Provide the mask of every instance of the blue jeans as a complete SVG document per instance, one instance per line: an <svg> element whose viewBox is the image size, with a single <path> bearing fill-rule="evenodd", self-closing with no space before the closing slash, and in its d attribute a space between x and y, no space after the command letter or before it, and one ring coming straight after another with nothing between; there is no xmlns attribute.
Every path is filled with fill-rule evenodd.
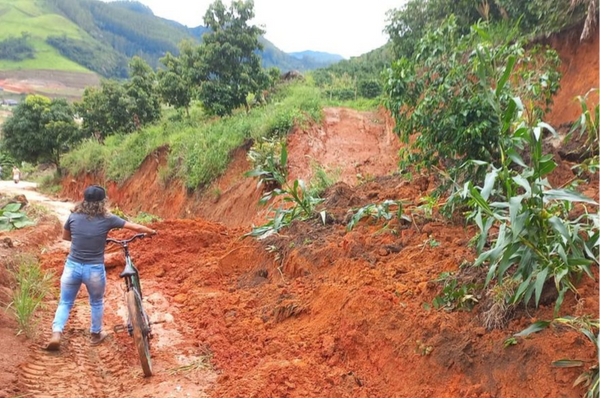
<svg viewBox="0 0 600 398"><path fill-rule="evenodd" d="M67 259L61 279L61 289L60 300L52 326L53 332L62 332L69 316L70 311L75 301L78 292L82 283L84 283L88 291L91 308L91 333L97 333L102 330L103 308L103 301L106 283L106 273L104 264L82 264Z"/></svg>

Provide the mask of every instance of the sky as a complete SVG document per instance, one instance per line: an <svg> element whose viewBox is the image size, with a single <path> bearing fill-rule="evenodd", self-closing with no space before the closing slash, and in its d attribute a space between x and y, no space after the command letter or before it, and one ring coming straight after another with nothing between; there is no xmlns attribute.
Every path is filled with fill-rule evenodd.
<svg viewBox="0 0 600 398"><path fill-rule="evenodd" d="M347 58L360 55L381 46L387 42L387 36L382 32L385 26L385 13L390 9L398 7L406 0L255 0L255 24L263 25L266 32L265 37L286 53L307 50L322 51L339 54ZM203 24L203 16L212 0L138 0L151 8L155 15L176 21L191 27ZM223 1L228 4L228 0Z"/></svg>

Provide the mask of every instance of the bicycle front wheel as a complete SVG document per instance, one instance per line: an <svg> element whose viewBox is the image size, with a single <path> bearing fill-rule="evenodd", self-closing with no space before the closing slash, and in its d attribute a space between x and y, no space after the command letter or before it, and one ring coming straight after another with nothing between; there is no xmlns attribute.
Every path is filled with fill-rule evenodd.
<svg viewBox="0 0 600 398"><path fill-rule="evenodd" d="M149 346L148 326L144 316L143 315L140 301L137 296L135 290L131 289L127 294L127 303L130 321L133 329L133 336L144 375L146 377L152 376L152 370Z"/></svg>

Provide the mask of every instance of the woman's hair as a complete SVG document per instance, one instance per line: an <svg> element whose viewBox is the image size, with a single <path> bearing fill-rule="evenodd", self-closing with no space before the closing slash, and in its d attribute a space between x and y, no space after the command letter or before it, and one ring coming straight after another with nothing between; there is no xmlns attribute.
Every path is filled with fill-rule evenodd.
<svg viewBox="0 0 600 398"><path fill-rule="evenodd" d="M79 213L84 214L88 216L88 218L99 217L101 216L104 217L108 216L109 214L107 207L107 199L102 199L104 200L91 202L92 201L85 201L80 202L76 205L72 211L74 213Z"/></svg>

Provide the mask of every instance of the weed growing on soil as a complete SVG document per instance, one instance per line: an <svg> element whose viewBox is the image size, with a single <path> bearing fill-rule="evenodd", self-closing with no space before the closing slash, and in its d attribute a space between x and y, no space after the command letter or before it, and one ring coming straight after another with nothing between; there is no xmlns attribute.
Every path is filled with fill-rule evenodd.
<svg viewBox="0 0 600 398"><path fill-rule="evenodd" d="M321 165L315 161L311 162L311 167L313 172L309 190L311 196L320 197L327 188L333 185L338 182L341 174L341 169L330 170L326 169Z"/></svg>
<svg viewBox="0 0 600 398"><path fill-rule="evenodd" d="M574 191L558 189L552 189L546 177L557 166L550 155L542 155L542 129L553 130L543 122L532 128L521 121L515 132L510 147L502 148L503 162L500 168L481 161L477 164L489 166L483 187L475 187L472 182L465 183L462 197L468 197L473 210L468 217L476 223L481 233L477 247L480 254L474 265L489 264L489 270L486 280L486 285L495 279L499 285L504 282L506 275L520 283L509 300L510 304L528 303L533 296L537 307L547 280L552 279L559 295L555 306L555 313L559 309L567 290L576 290L572 282L584 272L593 278L590 266L597 261L600 237L597 214L588 214L585 204L596 204L594 201ZM531 161L527 165L514 148L528 147ZM489 250L483 250L493 226L498 232ZM575 219L569 216L577 202L584 213ZM515 112L521 107L516 100L512 107Z"/></svg>
<svg viewBox="0 0 600 398"><path fill-rule="evenodd" d="M3 207L0 211L0 231L10 231L14 229L20 229L29 226L35 225L35 222L30 220L25 212L20 211L21 207L21 203L9 203Z"/></svg>
<svg viewBox="0 0 600 398"><path fill-rule="evenodd" d="M40 263L34 256L24 255L16 258L13 263L12 269L9 269L15 281L15 287L11 302L8 306L15 314L18 324L18 334L24 333L30 337L34 334L36 327L35 315L36 311L42 307L44 299L52 290L52 285L53 273L42 270Z"/></svg>
<svg viewBox="0 0 600 398"><path fill-rule="evenodd" d="M150 224L156 222L162 221L163 220L159 217L155 215L144 212L140 212L131 220L134 222L140 224Z"/></svg>
<svg viewBox="0 0 600 398"><path fill-rule="evenodd" d="M354 214L348 223L346 228L349 233L363 218L371 218L376 222L381 220L385 220L384 228L394 217L399 223L402 219L411 223L411 219L408 215L404 214L403 207L406 203L398 200L386 200L380 203L372 203L360 208L355 208L351 210Z"/></svg>
<svg viewBox="0 0 600 398"><path fill-rule="evenodd" d="M452 272L444 272L434 281L443 283L443 288L441 294L435 297L432 303L435 309L443 309L447 311L460 310L466 310L470 311L479 300L478 293L482 288L481 284L471 283L467 283L461 284Z"/></svg>
<svg viewBox="0 0 600 398"><path fill-rule="evenodd" d="M557 326L563 325L576 330L585 335L595 348L596 360L600 352L598 337L598 332L600 328L600 319L593 319L588 316L575 317L565 316L567 317L556 318L552 321L538 321L533 324L521 332L514 335L514 337L524 337L530 334L539 332L552 325ZM576 379L573 386L582 385L588 389L584 398L595 398L599 396L600 390L600 376L598 363L591 366ZM581 367L585 366L586 361L571 359L562 359L552 362L553 366L564 368Z"/></svg>

